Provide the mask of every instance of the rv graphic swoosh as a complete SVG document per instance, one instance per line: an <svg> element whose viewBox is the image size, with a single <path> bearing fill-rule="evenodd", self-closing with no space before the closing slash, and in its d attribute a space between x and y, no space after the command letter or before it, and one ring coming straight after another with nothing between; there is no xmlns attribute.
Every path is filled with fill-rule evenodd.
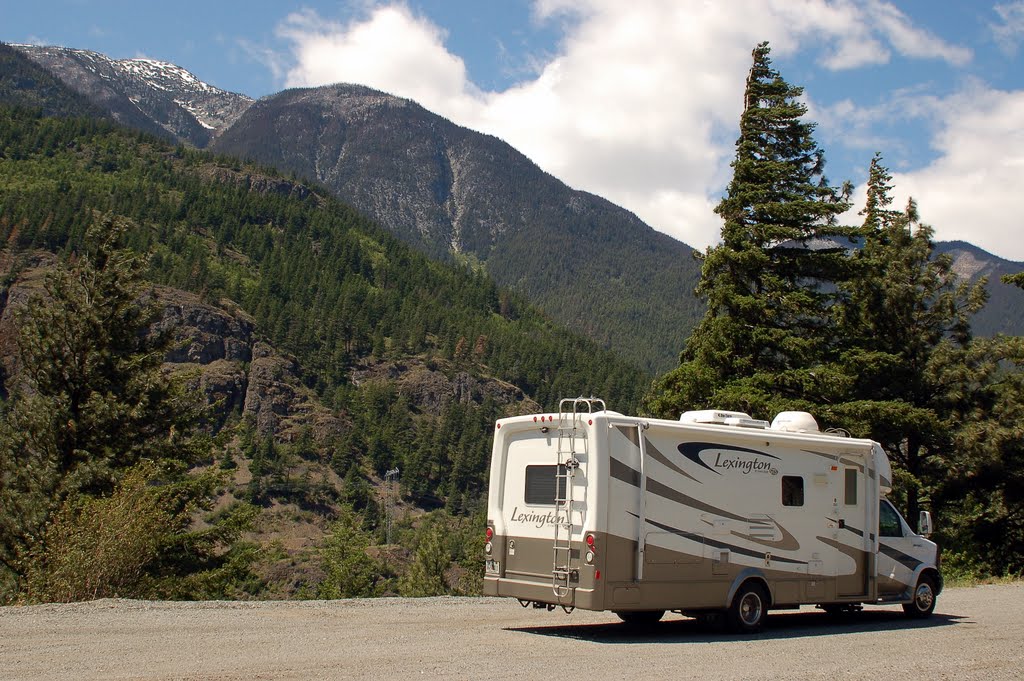
<svg viewBox="0 0 1024 681"><path fill-rule="evenodd" d="M649 456L663 465L687 478L696 482L701 482L667 458L650 440L645 438L645 444L646 450Z"/></svg>
<svg viewBox="0 0 1024 681"><path fill-rule="evenodd" d="M779 457L756 450L732 446L724 446L720 444L701 442L685 442L678 445L677 449L683 456L706 469L715 473L721 476L721 472L715 470L709 466L700 458L700 454L706 450L713 450L721 452L734 452L762 456L774 459L778 459Z"/></svg>
<svg viewBox="0 0 1024 681"><path fill-rule="evenodd" d="M740 555L751 557L759 560L764 558L765 553L719 541L707 536L687 531L646 518L646 523L653 526L686 539L712 547L725 549ZM806 561L782 557L772 556L772 562L800 565L807 565ZM626 512L630 515L637 517L637 515L630 512Z"/></svg>
<svg viewBox="0 0 1024 681"><path fill-rule="evenodd" d="M787 530L771 517L771 522L777 527L782 534L782 538L778 540L764 540L745 534L734 531L730 532L735 536L744 539L750 542L781 550L794 551L800 548L799 541Z"/></svg>

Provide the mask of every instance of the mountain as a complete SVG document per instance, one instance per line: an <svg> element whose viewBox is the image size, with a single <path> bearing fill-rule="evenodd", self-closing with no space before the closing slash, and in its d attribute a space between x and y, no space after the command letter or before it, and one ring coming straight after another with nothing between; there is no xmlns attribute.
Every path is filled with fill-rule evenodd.
<svg viewBox="0 0 1024 681"><path fill-rule="evenodd" d="M95 52L58 47L11 45L17 50L53 74L97 108L110 114L118 123L203 149L221 131L231 125L252 103L252 99L243 95L223 91L204 82L183 68L164 62L144 58L116 60Z"/></svg>
<svg viewBox="0 0 1024 681"><path fill-rule="evenodd" d="M650 228L633 214L597 196L569 188L503 141L456 125L411 101L359 86L337 85L319 88L288 90L256 102L210 147L220 153L252 159L312 179L426 253L481 264L500 283L520 290L559 321L596 339L652 372L673 366L683 341L703 310L693 293L699 271L691 248Z"/></svg>
<svg viewBox="0 0 1024 681"><path fill-rule="evenodd" d="M692 294L700 274L692 248L650 228L629 212L601 198L569 188L501 140L456 125L412 102L360 86L344 85L286 91L255 101L212 88L177 66L144 60L115 60L81 50L19 46L15 49L45 66L75 89L87 93L91 103L124 123L180 142L262 162L319 183L395 234L430 256L482 267L501 284L519 290L558 321L594 339L652 373L674 368L681 345L703 313L703 303ZM989 281L990 303L975 318L977 333L1024 333L1024 314L1016 293L991 276ZM963 243L937 245L957 255L960 271L972 277L1024 268Z"/></svg>
<svg viewBox="0 0 1024 681"><path fill-rule="evenodd" d="M984 277L988 278L987 289L989 293L989 303L972 318L972 327L975 334L981 336L990 336L1000 333L1015 335L1024 335L1024 295L1019 288L1005 284L1001 280L1002 276L1024 271L1024 263L1006 260L962 240L936 243L936 254L949 254L953 261L953 269L961 279L973 283Z"/></svg>
<svg viewBox="0 0 1024 681"><path fill-rule="evenodd" d="M22 52L6 44L0 43L0 104L25 107L38 110L45 116L90 116L100 118L108 115L106 110L92 105L88 98L69 89L63 82L47 69L33 61Z"/></svg>

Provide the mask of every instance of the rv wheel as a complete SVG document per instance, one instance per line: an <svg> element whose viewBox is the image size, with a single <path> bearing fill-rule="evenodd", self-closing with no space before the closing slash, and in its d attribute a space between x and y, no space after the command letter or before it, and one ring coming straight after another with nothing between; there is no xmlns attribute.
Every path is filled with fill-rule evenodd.
<svg viewBox="0 0 1024 681"><path fill-rule="evenodd" d="M731 630L737 633L753 633L758 631L762 628L766 614L768 601L764 589L755 582L748 582L743 584L736 594L727 612L727 619Z"/></svg>
<svg viewBox="0 0 1024 681"><path fill-rule="evenodd" d="M660 621L664 614L665 610L649 610L645 611L616 611L614 614L618 616L624 623L638 626L651 625Z"/></svg>
<svg viewBox="0 0 1024 681"><path fill-rule="evenodd" d="M918 582L914 592L914 598L912 602L903 604L903 610L909 616L915 618L925 618L931 615L934 610L936 602L936 595L935 582L933 578L927 575L922 575Z"/></svg>

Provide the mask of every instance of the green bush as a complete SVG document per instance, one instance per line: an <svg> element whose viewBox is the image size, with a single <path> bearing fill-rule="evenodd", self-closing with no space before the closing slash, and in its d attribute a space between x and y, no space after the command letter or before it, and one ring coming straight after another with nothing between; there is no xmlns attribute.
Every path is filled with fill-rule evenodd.
<svg viewBox="0 0 1024 681"><path fill-rule="evenodd" d="M182 523L181 511L174 513L165 509L164 489L151 484L159 473L152 463L142 463L129 471L110 496L97 498L79 495L66 501L46 528L43 541L30 552L27 562L24 599L36 602L67 602L118 596L137 597L146 595L149 581L147 569L158 557L166 537L178 530Z"/></svg>

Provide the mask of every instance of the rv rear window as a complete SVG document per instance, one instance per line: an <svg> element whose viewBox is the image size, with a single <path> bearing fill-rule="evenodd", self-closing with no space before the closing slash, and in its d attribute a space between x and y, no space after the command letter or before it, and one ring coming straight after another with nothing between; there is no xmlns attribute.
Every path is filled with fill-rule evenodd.
<svg viewBox="0 0 1024 681"><path fill-rule="evenodd" d="M802 477L798 476L782 476L782 502L784 506L804 506L804 482Z"/></svg>
<svg viewBox="0 0 1024 681"><path fill-rule="evenodd" d="M555 505L556 478L556 470L560 470L563 475L566 467L559 465L532 465L526 467L526 486L524 500L526 504L535 505ZM561 499L565 497L565 478L560 478L558 487Z"/></svg>
<svg viewBox="0 0 1024 681"><path fill-rule="evenodd" d="M845 471L845 482L844 505L857 505L857 469L847 468Z"/></svg>

